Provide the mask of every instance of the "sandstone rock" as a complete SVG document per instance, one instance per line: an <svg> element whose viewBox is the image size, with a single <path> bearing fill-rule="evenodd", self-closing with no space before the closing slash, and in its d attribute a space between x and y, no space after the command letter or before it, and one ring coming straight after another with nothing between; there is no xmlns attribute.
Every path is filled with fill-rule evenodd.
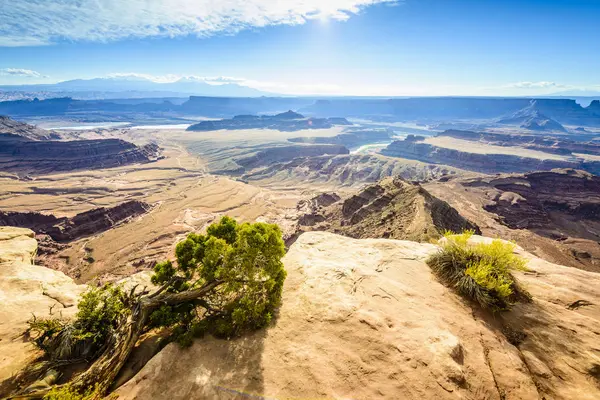
<svg viewBox="0 0 600 400"><path fill-rule="evenodd" d="M33 232L27 229L8 227L0 227L0 302L2 306L0 310L0 382L6 379L23 367L39 353L27 339L24 335L27 325L27 321L34 315L38 317L46 317L50 315L61 315L66 318L71 317L77 310L76 304L78 296L85 290L86 285L77 285L68 277L60 272L32 264L37 247Z"/></svg>
<svg viewBox="0 0 600 400"><path fill-rule="evenodd" d="M9 134L21 136L31 140L40 140L61 139L61 135L57 132L40 129L32 125L16 121L6 116L0 116L0 134Z"/></svg>
<svg viewBox="0 0 600 400"><path fill-rule="evenodd" d="M7 381L41 353L34 346L26 334L27 323L32 317L45 318L51 315L68 319L75 315L80 295L87 289L87 285L78 285L70 278L61 272L33 264L33 259L37 249L37 244L32 231L28 229L11 227L0 227L0 302L2 306L0 310L0 396L4 396L3 390L8 390L14 382ZM139 290L146 287L150 290L155 288L150 281L151 272L145 271L131 276L118 282L126 290L130 290L134 285L138 285ZM127 364L126 369L137 371L141 366L136 369L135 365ZM148 349L140 353L149 354ZM143 355L133 354L138 358ZM151 358L152 352L147 358Z"/></svg>
<svg viewBox="0 0 600 400"><path fill-rule="evenodd" d="M597 344L600 306L587 306L570 311L566 306L578 298L600 305L600 275L551 264L518 250L528 261L531 271L518 276L534 296L533 303L518 305L510 312L491 318L480 313L452 291L436 281L423 259L437 249L435 245L401 241L373 239L358 240L321 232L309 232L300 236L284 259L288 272L282 307L273 325L266 330L228 341L208 337L197 341L189 350L171 344L154 357L133 379L116 391L122 399L207 399L260 398L451 399L597 399L600 389L593 373L598 362ZM518 348L509 343L499 328L503 322L528 333Z"/></svg>
<svg viewBox="0 0 600 400"><path fill-rule="evenodd" d="M273 163L292 160L301 157L309 157L318 156L326 154L331 155L344 154L348 154L349 150L345 147L341 145L331 145L327 144L315 145L299 145L281 146L268 148L260 151L254 155L234 160L237 164L248 170L254 168L261 166L267 166Z"/></svg>
<svg viewBox="0 0 600 400"><path fill-rule="evenodd" d="M337 125L353 125L344 118L307 118L302 115L290 110L286 112L271 116L267 115L255 116L257 115L238 115L231 119L225 119L213 121L202 121L187 128L188 131L203 131L226 130L249 129L271 129L283 131L294 131L306 129L327 129Z"/></svg>
<svg viewBox="0 0 600 400"><path fill-rule="evenodd" d="M584 171L569 169L557 169L550 171L535 172L523 174L505 174L490 176L456 178L451 182L433 182L423 185L435 196L446 201L464 216L478 223L484 235L514 240L529 251L551 262L596 272L600 272L600 178Z"/></svg>

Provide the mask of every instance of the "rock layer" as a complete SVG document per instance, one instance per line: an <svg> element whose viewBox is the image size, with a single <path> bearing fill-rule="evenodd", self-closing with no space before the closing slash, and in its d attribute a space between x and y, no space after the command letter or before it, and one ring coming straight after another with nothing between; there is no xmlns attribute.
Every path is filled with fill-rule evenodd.
<svg viewBox="0 0 600 400"><path fill-rule="evenodd" d="M128 142L118 139L81 140L63 141L33 141L17 135L9 134L0 134L0 170L24 174L43 174L85 169L110 168L135 163L143 163L155 160L160 156L159 147L153 143L140 147Z"/></svg>
<svg viewBox="0 0 600 400"><path fill-rule="evenodd" d="M408 158L431 163L448 165L467 170L485 173L505 173L516 172L547 171L557 168L569 168L582 169L600 175L600 161L590 160L574 157L561 159L547 158L538 158L509 154L470 152L466 149L462 150L444 147L422 142L410 136L406 139L394 141L388 146L381 153L387 156Z"/></svg>
<svg viewBox="0 0 600 400"><path fill-rule="evenodd" d="M344 118L308 118L290 110L290 111L271 116L267 115L255 116L257 115L238 115L231 119L226 119L214 121L202 121L187 128L188 131L204 131L227 130L250 129L271 129L283 131L295 131L307 129L328 129L336 125L353 125Z"/></svg>
<svg viewBox="0 0 600 400"><path fill-rule="evenodd" d="M583 171L566 169L524 174L510 174L472 178L459 178L448 181L430 182L424 185L433 194L449 203L463 215L478 223L483 233L488 236L514 240L529 251L552 262L600 273L600 193L599 178Z"/></svg>
<svg viewBox="0 0 600 400"><path fill-rule="evenodd" d="M325 230L358 238L387 238L426 241L432 238L437 238L446 231L461 232L469 228L479 233L479 227L463 218L452 206L430 194L418 184L408 182L398 177L384 179L376 184L368 186L354 195L323 208L318 205L300 219L300 230Z"/></svg>
<svg viewBox="0 0 600 400"><path fill-rule="evenodd" d="M28 213L12 212L4 212L0 211L0 226L14 226L32 229L39 234L45 234L49 236L54 240L59 242L70 241L102 232L112 228L119 224L136 217L144 214L149 211L151 207L146 203L139 201L129 201L111 208L97 208L77 215L71 218L58 218L51 215L47 215L33 212Z"/></svg>

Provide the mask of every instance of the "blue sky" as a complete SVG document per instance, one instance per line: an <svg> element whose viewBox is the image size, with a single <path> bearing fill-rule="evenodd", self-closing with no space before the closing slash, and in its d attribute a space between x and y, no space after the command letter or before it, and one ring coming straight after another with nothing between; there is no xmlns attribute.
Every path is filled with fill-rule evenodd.
<svg viewBox="0 0 600 400"><path fill-rule="evenodd" d="M0 84L50 83L64 80L136 74L160 81L174 80L183 76L193 76L210 81L216 77L273 92L298 94L410 95L522 95L545 94L577 89L600 90L600 0L219 0L0 0Z"/></svg>

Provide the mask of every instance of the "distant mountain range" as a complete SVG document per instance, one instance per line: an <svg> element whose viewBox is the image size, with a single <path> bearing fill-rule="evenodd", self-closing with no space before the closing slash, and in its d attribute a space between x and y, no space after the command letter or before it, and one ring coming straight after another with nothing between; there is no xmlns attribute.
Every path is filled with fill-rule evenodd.
<svg viewBox="0 0 600 400"><path fill-rule="evenodd" d="M70 98L57 98L45 100L24 100L0 102L0 114L31 121L41 117L58 117L83 122L138 122L144 120L167 120L179 123L197 121L195 117L228 118L241 115L253 115L276 114L286 110L292 110L312 118L346 117L385 122L417 122L423 124L435 124L464 121L472 123L495 125L502 124L516 125L528 129L547 131L565 131L563 126L580 127L600 127L600 101L594 100L587 107L583 107L574 100L564 98L554 99L500 98L455 98L449 97L429 98L380 99L284 97L222 97L190 96L188 100L176 99L77 100ZM253 116L251 120L236 120L234 124L247 123L265 123Z"/></svg>
<svg viewBox="0 0 600 400"><path fill-rule="evenodd" d="M235 83L215 84L210 84L200 79L192 78L182 78L176 81L161 83L143 78L118 77L114 78L78 79L51 84L17 85L6 85L0 86L0 100L13 100L36 97L42 99L56 97L69 97L88 100L93 99L126 98L161 97L187 97L191 95L217 97L249 97L272 96L274 93L269 93Z"/></svg>

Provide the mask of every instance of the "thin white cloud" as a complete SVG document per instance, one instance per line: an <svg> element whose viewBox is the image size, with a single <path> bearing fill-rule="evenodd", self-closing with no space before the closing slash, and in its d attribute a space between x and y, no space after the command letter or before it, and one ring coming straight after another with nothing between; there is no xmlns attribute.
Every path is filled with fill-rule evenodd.
<svg viewBox="0 0 600 400"><path fill-rule="evenodd" d="M534 82L525 81L521 82L513 83L506 86L510 88L529 89L535 89L556 88L567 88L567 85L559 84L554 82L546 81Z"/></svg>
<svg viewBox="0 0 600 400"><path fill-rule="evenodd" d="M4 4L0 9L0 46L21 46L51 44L61 40L74 41L96 41L103 42L138 37L173 37L189 35L209 36L219 33L234 33L244 29L274 25L298 25L314 19L325 19L346 20L366 7L376 4L398 4L398 0L191 0L19 0Z"/></svg>
<svg viewBox="0 0 600 400"><path fill-rule="evenodd" d="M26 69L14 68L2 68L4 69L0 69L0 75L17 76L21 77L34 78L45 78L48 76L45 76L36 71Z"/></svg>
<svg viewBox="0 0 600 400"><path fill-rule="evenodd" d="M179 80L183 76L171 74L161 76L141 73L112 73L106 76L109 78L115 79L136 80L147 80L158 83L170 83Z"/></svg>

